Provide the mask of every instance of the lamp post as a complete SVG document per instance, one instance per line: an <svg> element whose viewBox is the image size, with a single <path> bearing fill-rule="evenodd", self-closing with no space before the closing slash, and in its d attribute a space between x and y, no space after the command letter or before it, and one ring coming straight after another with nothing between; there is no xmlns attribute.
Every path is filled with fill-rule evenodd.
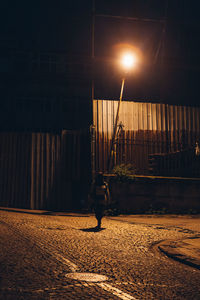
<svg viewBox="0 0 200 300"><path fill-rule="evenodd" d="M123 95L125 80L127 74L134 66L136 62L136 58L134 54L132 53L125 53L122 57L121 61L121 65L123 66L125 72L123 77L122 80L120 95L118 103L117 111L115 121L112 139L111 144L110 155L108 161L108 171L110 171L112 166L113 158L114 157L116 157L116 149L114 150L116 143L115 139L116 139L117 128L118 124L120 108L121 103Z"/></svg>

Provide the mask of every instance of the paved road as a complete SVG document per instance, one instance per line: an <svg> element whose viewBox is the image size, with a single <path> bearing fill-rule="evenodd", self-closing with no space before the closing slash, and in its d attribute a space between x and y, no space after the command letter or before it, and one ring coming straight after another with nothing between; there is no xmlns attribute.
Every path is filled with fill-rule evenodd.
<svg viewBox="0 0 200 300"><path fill-rule="evenodd" d="M20 212L2 211L0 213L0 299L125 299L200 299L200 270L185 265L168 258L158 250L157 244L165 240L178 240L199 235L200 231L200 225L199 218L181 217L149 217L129 216L107 217L103 219L104 230L96 233L93 229L97 223L92 215L64 214L54 215L37 213L33 214ZM72 279L80 273L93 273L107 276L107 281L85 281Z"/></svg>

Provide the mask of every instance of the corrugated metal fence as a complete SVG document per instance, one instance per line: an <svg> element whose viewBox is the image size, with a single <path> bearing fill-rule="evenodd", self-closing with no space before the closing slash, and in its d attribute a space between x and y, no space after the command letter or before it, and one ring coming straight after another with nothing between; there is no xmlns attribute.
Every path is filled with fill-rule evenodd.
<svg viewBox="0 0 200 300"><path fill-rule="evenodd" d="M87 193L87 188L89 177L89 153L90 149L89 136L88 131L64 131L60 134L46 133L0 133L0 206L37 209L79 209L81 204L80 201L83 201Z"/></svg>
<svg viewBox="0 0 200 300"><path fill-rule="evenodd" d="M194 146L196 141L200 141L200 108L153 103L129 102L122 100L119 117L119 129L116 144L116 164L127 163L133 164L137 174L149 174L149 155L160 153L172 153L186 149ZM110 153L111 140L112 136L117 109L118 101L110 100L93 100L93 120L96 130L96 170L107 171L107 164Z"/></svg>

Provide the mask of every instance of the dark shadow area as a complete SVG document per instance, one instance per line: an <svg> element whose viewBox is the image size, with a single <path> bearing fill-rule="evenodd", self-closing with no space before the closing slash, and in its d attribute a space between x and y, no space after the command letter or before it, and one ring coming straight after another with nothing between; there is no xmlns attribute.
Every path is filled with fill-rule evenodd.
<svg viewBox="0 0 200 300"><path fill-rule="evenodd" d="M37 215L44 215L49 213L47 212L39 212L33 211L29 210L31 211L18 210L6 208L0 208L0 211L14 212L17 213L32 214Z"/></svg>
<svg viewBox="0 0 200 300"><path fill-rule="evenodd" d="M85 208L87 201L90 179L90 133L88 128L76 131L62 130L61 136L57 137L57 143L56 139L52 139L49 150L48 140L44 143L46 152L44 153L48 159L48 153L54 151L58 157L52 162L49 158L48 165L50 171L51 169L51 174L46 173L41 179L45 182L48 178L52 180L52 185L48 185L49 190L44 196L44 200L42 208L50 211L83 213L82 212ZM47 168L45 164L43 159L43 169ZM35 170L35 176L37 176L37 172Z"/></svg>
<svg viewBox="0 0 200 300"><path fill-rule="evenodd" d="M88 228L80 229L81 231L86 232L99 232L103 230L105 230L105 228L100 228L100 229L96 227L91 227L93 228Z"/></svg>
<svg viewBox="0 0 200 300"><path fill-rule="evenodd" d="M38 214L47 215L60 216L75 217L79 217L77 218L82 217L89 217L87 214L83 215L85 214L81 214L78 212L74 212L74 214L66 212L67 213L63 212L49 211L48 212L40 213Z"/></svg>
<svg viewBox="0 0 200 300"><path fill-rule="evenodd" d="M5 211L19 213L28 214L39 215L43 215L58 216L75 217L89 217L89 215L85 214L81 214L74 212L74 214L72 213L64 212L48 211L31 211L20 209L20 210L12 208L11 209L7 208L0 208L0 211Z"/></svg>

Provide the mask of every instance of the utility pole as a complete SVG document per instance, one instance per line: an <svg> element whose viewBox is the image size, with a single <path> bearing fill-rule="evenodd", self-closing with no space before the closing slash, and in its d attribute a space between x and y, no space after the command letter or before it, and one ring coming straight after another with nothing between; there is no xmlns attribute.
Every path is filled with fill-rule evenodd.
<svg viewBox="0 0 200 300"><path fill-rule="evenodd" d="M114 158L116 164L116 136L118 123L119 117L120 108L122 100L123 90L124 88L125 78L123 78L122 81L120 96L118 103L118 106L115 121L113 134L111 144L110 154L108 162L108 171L112 171L111 170L113 159Z"/></svg>

